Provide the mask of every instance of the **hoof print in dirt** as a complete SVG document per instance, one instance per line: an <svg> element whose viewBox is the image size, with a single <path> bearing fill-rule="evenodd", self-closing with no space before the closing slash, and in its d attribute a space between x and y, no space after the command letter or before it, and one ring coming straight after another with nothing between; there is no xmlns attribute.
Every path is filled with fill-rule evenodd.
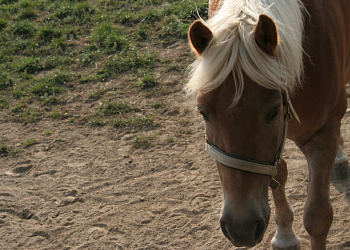
<svg viewBox="0 0 350 250"><path fill-rule="evenodd" d="M13 169L6 172L6 175L12 176L19 177L25 174L30 171L33 167L33 165L29 165L25 166L21 166L13 168Z"/></svg>
<svg viewBox="0 0 350 250"><path fill-rule="evenodd" d="M51 238L50 237L49 233L48 233L44 231L36 231L36 233L35 231L31 237L35 237L39 236L43 237L47 239Z"/></svg>
<svg viewBox="0 0 350 250"><path fill-rule="evenodd" d="M29 220L27 219L29 219L33 218L34 214L30 211L27 209L25 209L22 211L21 218Z"/></svg>
<svg viewBox="0 0 350 250"><path fill-rule="evenodd" d="M60 200L62 201L58 203L58 206L66 206L71 205L77 202L83 202L83 198L78 197L74 197L71 196L67 197L62 200Z"/></svg>

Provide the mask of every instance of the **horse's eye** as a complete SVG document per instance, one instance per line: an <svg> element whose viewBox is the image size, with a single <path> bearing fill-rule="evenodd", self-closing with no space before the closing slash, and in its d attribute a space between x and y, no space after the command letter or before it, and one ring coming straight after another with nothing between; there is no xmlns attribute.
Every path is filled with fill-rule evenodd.
<svg viewBox="0 0 350 250"><path fill-rule="evenodd" d="M268 117L267 118L267 122L270 123L276 120L279 115L280 111L280 108L277 108L275 109L269 113Z"/></svg>
<svg viewBox="0 0 350 250"><path fill-rule="evenodd" d="M205 121L209 121L209 119L208 115L203 112L203 110L202 110L198 108L199 109L197 109L199 114L202 116Z"/></svg>

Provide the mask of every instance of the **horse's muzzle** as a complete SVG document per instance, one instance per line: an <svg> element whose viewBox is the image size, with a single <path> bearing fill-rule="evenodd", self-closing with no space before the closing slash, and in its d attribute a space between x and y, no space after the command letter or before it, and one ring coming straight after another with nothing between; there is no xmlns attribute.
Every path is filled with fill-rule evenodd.
<svg viewBox="0 0 350 250"><path fill-rule="evenodd" d="M231 242L234 246L239 247L252 247L259 243L262 239L266 229L267 225L263 217L250 218L250 220L242 221L233 220L228 216L223 215L220 221L221 228L223 233Z"/></svg>

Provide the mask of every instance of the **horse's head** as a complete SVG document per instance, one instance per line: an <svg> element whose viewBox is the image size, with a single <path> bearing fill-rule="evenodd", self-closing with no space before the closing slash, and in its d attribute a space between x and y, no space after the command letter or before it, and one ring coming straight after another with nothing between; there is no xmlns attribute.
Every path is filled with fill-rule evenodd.
<svg viewBox="0 0 350 250"><path fill-rule="evenodd" d="M237 72L234 66L223 80L214 87L198 88L197 101L198 112L204 117L208 145L213 145L226 154L244 162L248 167L257 163L274 165L284 140L284 129L286 110L285 100L280 89L271 89L264 87L257 83L257 79L252 79L244 70ZM237 169L233 166L229 167L217 159L217 165L224 193L224 206L220 222L223 233L235 246L253 246L261 241L269 221L270 211L268 200L268 189L272 176ZM256 46L260 53L269 60L276 61L276 53L278 45L278 35L275 23L267 15L260 15L252 34ZM216 53L220 56L220 51L213 52L218 48L211 50L207 47L223 46L215 40L215 35L202 21L197 21L192 24L189 33L189 37L192 47L202 61L207 60L206 56L210 53ZM211 59L212 67L215 67L215 60ZM240 85L237 81L241 81L245 85Z"/></svg>

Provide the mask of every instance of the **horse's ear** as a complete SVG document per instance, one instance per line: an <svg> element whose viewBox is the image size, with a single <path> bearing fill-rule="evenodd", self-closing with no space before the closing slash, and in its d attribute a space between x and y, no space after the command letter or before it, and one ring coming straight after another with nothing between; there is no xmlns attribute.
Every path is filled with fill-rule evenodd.
<svg viewBox="0 0 350 250"><path fill-rule="evenodd" d="M198 20L194 22L193 22L189 30L188 35L191 46L194 51L199 55L201 55L206 48L213 37L213 33L212 32L202 21Z"/></svg>
<svg viewBox="0 0 350 250"><path fill-rule="evenodd" d="M268 16L263 14L259 16L259 19L255 29L254 34L255 40L257 44L262 50L268 54L273 56L277 56L278 34L277 28L275 22Z"/></svg>

